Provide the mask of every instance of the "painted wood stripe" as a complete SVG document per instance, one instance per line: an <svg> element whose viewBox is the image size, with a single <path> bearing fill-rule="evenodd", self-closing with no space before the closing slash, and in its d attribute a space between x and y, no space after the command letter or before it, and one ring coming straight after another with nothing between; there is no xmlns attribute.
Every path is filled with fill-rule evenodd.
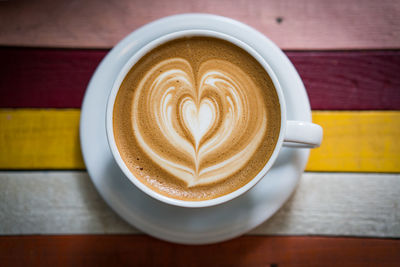
<svg viewBox="0 0 400 267"><path fill-rule="evenodd" d="M79 121L80 111L76 109L59 110L17 109L2 109L0 112L0 168L7 169L85 169L80 149L79 138Z"/></svg>
<svg viewBox="0 0 400 267"><path fill-rule="evenodd" d="M269 220L249 233L253 235L315 235L338 236L363 236L400 238L400 174L320 173L304 173L295 192L285 205ZM32 172L12 171L1 171L0 176L0 235L38 234L102 234L106 233L125 234L140 233L135 228L129 225L113 212L105 203L95 189L87 173L83 171L36 171Z"/></svg>
<svg viewBox="0 0 400 267"><path fill-rule="evenodd" d="M198 13L212 13L234 18L252 26L268 36L282 48L290 49L363 49L400 48L400 22L397 18L400 11L397 1L385 0L380 1L368 0L334 1L304 0L292 2L268 1L259 0L247 1L239 1L233 5L230 0L215 1L211 0L197 1L173 0L166 3L155 0L139 0L131 1L127 0L99 1L95 2L89 1L80 2L43 0L26 3L18 1L3 2L0 11L1 21L6 23L0 23L0 45L79 47L103 47L110 48L126 35L140 26L162 17L173 14L193 12Z"/></svg>
<svg viewBox="0 0 400 267"><path fill-rule="evenodd" d="M324 129L324 139L321 147L316 149L312 150L309 162L306 168L307 171L338 171L361 172L400 172L400 144L399 140L400 132L400 112L391 111L365 112L313 111L313 121L321 125ZM0 169L85 169L80 150L78 132L80 111L75 109L62 110L58 109L39 110L35 109L0 109Z"/></svg>
<svg viewBox="0 0 400 267"><path fill-rule="evenodd" d="M322 52L286 52L294 64L303 80L308 92L312 108L322 110L400 110L400 51L361 51L333 52L326 51ZM11 108L25 108L29 107L42 108L79 108L87 85L96 67L108 51L104 50L86 50L7 48L2 47L0 51L0 70L3 75L0 81L0 107Z"/></svg>
<svg viewBox="0 0 400 267"><path fill-rule="evenodd" d="M313 111L313 121L323 127L324 131L323 143L320 148L314 149L312 151L306 170L311 171L335 171L378 172L400 172L400 112L343 112Z"/></svg>
<svg viewBox="0 0 400 267"><path fill-rule="evenodd" d="M397 266L400 260L400 241L364 238L287 237L266 237L246 236L218 244L198 246L187 246L168 243L141 235L71 235L69 236L34 236L12 237L0 237L1 262L7 266L146 266L264 266L268 267L285 266ZM23 251L29 251L29 253L20 253Z"/></svg>

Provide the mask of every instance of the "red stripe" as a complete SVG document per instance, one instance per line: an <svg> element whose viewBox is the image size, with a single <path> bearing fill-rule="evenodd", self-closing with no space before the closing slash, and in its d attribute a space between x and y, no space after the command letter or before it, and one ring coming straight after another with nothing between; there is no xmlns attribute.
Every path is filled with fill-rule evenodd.
<svg viewBox="0 0 400 267"><path fill-rule="evenodd" d="M310 99L312 108L322 110L400 110L400 51L367 51L323 52L286 52L298 70L306 86ZM79 108L88 82L96 67L108 51L104 50L49 49L27 48L0 48L0 69L1 73L0 86L0 107Z"/></svg>
<svg viewBox="0 0 400 267"><path fill-rule="evenodd" d="M73 235L71 236L18 236L0 237L0 262L5 266L128 266L286 266L398 266L400 259L400 240L361 238L293 237L274 237L246 236L219 244L198 246L187 246L168 243L141 235Z"/></svg>
<svg viewBox="0 0 400 267"><path fill-rule="evenodd" d="M355 51L347 52L287 52L287 54L294 64L303 80L310 98L312 109L325 110L400 110L400 51L371 51L367 52Z"/></svg>
<svg viewBox="0 0 400 267"><path fill-rule="evenodd" d="M2 48L0 51L0 69L2 78L0 80L0 107L9 107L16 108L23 107L46 108L80 108L84 93L89 80L97 66L108 51L104 50L83 50L51 49L17 48Z"/></svg>

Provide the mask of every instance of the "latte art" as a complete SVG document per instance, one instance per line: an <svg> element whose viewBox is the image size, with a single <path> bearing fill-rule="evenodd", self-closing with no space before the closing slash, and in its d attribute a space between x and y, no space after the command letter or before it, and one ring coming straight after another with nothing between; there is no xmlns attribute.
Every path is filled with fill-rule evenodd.
<svg viewBox="0 0 400 267"><path fill-rule="evenodd" d="M258 94L253 81L238 67L227 61L219 59L211 59L205 62L201 63L196 74L188 61L182 58L170 58L159 63L148 71L139 84L134 95L134 100L132 114L132 122L135 136L142 149L161 167L171 174L185 182L189 187L219 182L239 170L251 158L264 136L267 123L262 95ZM163 145L159 147L160 138Z"/></svg>
<svg viewBox="0 0 400 267"><path fill-rule="evenodd" d="M158 46L143 56L129 71L121 84L115 100L113 114L113 127L115 142L122 159L127 167L138 180L153 191L171 198L195 201L217 198L239 189L253 179L267 163L273 152L280 132L280 105L273 83L264 68L250 55L242 49L226 41L208 37L190 37L177 39Z"/></svg>

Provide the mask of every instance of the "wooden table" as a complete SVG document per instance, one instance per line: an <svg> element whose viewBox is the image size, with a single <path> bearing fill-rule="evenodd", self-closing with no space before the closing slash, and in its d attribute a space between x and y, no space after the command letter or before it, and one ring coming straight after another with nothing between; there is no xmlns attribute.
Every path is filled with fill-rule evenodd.
<svg viewBox="0 0 400 267"><path fill-rule="evenodd" d="M187 1L181 0L163 1L74 1L0 1L0 235L0 266L61 266L157 265L208 266L222 265L259 266L313 265L400 266L400 73L400 2L387 0L322 1L318 0L276 1ZM205 246L186 246L167 243L145 236L119 218L104 202L93 187L82 160L78 137L78 124L82 98L88 82L96 67L112 46L128 33L153 20L164 16L187 12L206 12L232 17L250 25L267 35L283 49L295 65L305 83L313 111L313 121L324 127L323 146L312 151L306 170L295 193L277 214L247 235L221 244Z"/></svg>

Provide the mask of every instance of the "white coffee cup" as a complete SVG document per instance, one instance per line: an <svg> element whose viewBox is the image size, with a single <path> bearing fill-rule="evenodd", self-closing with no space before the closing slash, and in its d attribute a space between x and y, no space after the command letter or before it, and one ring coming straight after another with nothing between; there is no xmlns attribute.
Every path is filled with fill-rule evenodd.
<svg viewBox="0 0 400 267"><path fill-rule="evenodd" d="M271 67L268 64L253 48L244 42L226 34L214 31L193 29L189 30L179 31L168 34L154 40L147 44L131 57L121 70L115 81L108 100L106 112L106 129L108 141L113 157L123 172L132 183L148 195L162 202L176 206L194 208L207 207L223 203L233 199L245 193L262 179L270 169L278 156L282 146L286 146L300 148L314 148L320 146L322 139L322 129L319 125L303 121L295 121L287 120L286 115L286 106L284 96L279 82ZM257 60L262 65L269 75L274 84L279 99L281 115L281 120L280 131L277 143L271 157L263 168L250 182L231 193L213 199L200 201L193 201L179 200L162 195L151 189L138 180L126 165L121 156L117 147L114 136L113 123L113 112L115 100L120 86L130 69L145 55L153 49L166 42L184 37L191 37L194 36L201 36L212 37L225 40L245 50Z"/></svg>

